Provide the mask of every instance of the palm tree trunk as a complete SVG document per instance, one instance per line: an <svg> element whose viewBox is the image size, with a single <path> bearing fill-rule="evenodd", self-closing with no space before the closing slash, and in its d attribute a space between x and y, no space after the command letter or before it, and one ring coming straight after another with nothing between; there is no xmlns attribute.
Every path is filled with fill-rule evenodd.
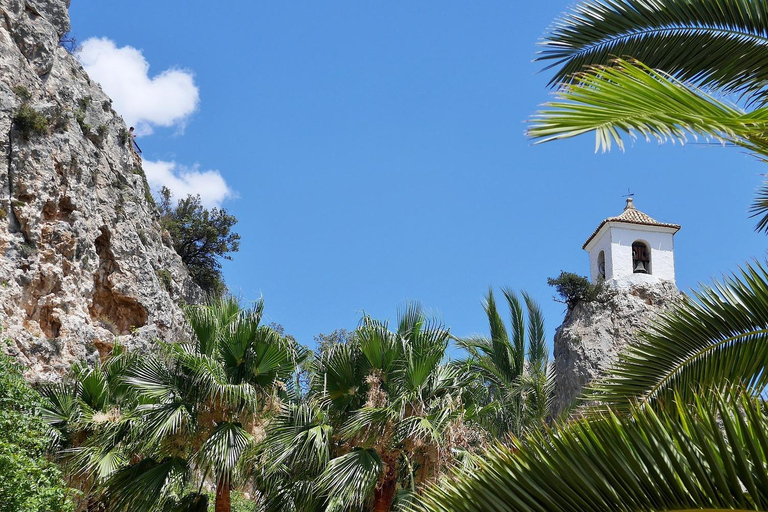
<svg viewBox="0 0 768 512"><path fill-rule="evenodd" d="M229 482L225 482L223 478L218 484L216 493L215 508L215 512L231 512L231 504L230 487Z"/></svg>
<svg viewBox="0 0 768 512"><path fill-rule="evenodd" d="M374 505L373 512L389 512L396 493L397 476L396 467L396 460L385 461L385 473L384 478L380 485L375 489L374 496Z"/></svg>
<svg viewBox="0 0 768 512"><path fill-rule="evenodd" d="M380 488L377 488L374 494L374 512L389 512L392 502L393 502L396 490L396 483L394 479L383 482Z"/></svg>

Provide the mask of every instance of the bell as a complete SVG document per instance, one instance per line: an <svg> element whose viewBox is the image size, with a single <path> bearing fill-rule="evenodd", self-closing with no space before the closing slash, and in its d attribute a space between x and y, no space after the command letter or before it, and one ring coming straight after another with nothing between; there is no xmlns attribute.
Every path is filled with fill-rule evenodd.
<svg viewBox="0 0 768 512"><path fill-rule="evenodd" d="M635 266L634 269L634 273L647 273L647 270L643 261L641 260L636 260Z"/></svg>

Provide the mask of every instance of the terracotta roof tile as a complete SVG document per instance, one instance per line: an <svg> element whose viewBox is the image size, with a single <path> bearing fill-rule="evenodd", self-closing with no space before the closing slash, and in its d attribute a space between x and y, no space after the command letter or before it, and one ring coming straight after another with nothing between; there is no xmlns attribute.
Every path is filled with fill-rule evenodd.
<svg viewBox="0 0 768 512"><path fill-rule="evenodd" d="M600 225L594 231L583 245L582 248L585 249L588 244L597 234L606 223L611 222L617 222L644 225L673 228L676 231L680 229L680 225L668 223L662 223L657 221L646 214L636 209L633 203L633 199L629 197L623 212L619 215L614 217L610 217L602 221Z"/></svg>

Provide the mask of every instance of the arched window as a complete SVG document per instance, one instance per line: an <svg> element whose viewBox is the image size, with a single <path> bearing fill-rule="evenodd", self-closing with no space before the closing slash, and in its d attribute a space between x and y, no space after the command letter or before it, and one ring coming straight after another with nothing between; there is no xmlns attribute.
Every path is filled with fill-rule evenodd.
<svg viewBox="0 0 768 512"><path fill-rule="evenodd" d="M640 273L651 274L651 251L649 246L644 242L639 240L632 243L632 257L633 273Z"/></svg>
<svg viewBox="0 0 768 512"><path fill-rule="evenodd" d="M605 251L600 251L597 260L598 277L601 279L605 279L606 277Z"/></svg>

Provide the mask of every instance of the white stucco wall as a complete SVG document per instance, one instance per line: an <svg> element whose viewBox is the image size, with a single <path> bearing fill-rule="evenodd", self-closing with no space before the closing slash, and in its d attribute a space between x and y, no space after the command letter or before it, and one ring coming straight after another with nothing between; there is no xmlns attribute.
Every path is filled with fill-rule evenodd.
<svg viewBox="0 0 768 512"><path fill-rule="evenodd" d="M663 227L614 222L608 222L585 249L589 252L590 262L590 273L593 283L598 277L597 259L601 250L605 251L606 261L606 281L616 286L622 287L642 283L654 283L662 280L675 282L674 253L674 229ZM639 240L645 242L650 249L650 274L635 274L632 264L632 243Z"/></svg>

